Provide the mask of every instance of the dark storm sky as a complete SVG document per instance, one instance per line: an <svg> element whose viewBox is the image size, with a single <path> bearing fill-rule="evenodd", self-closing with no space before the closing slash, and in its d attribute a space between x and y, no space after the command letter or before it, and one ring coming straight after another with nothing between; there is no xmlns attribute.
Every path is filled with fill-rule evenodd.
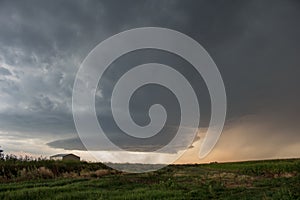
<svg viewBox="0 0 300 200"><path fill-rule="evenodd" d="M269 128L257 132L252 136L261 141L265 138L278 138L269 149L277 148L278 144L284 146L300 144L299 128L300 94L299 89L300 77L300 2L295 0L255 1L204 1L200 0L180 1L139 0L133 1L85 1L81 0L49 1L10 1L0 0L0 144L10 151L20 151L30 139L39 139L53 148L77 149L81 146L78 140L72 117L71 104L73 82L77 71L84 58L98 43L115 34L128 29L149 26L170 28L186 34L200 43L209 53L217 65L222 75L227 92L228 110L225 130L231 130L242 120L247 119L252 128L265 123ZM185 65L168 54L162 59L154 52L150 58L144 53L142 57L146 59L160 59L175 65ZM108 108L104 98L97 103L97 110L104 113ZM209 116L209 101L203 98L204 120ZM113 68L106 81L109 83L119 71ZM124 58L128 65L138 62L134 55L129 59ZM38 153L40 149L29 148L30 153ZM106 95L106 91L102 90L102 97ZM242 128L239 137L243 137ZM198 88L206 88L200 84ZM254 146L250 142L245 145ZM205 121L201 126L205 128Z"/></svg>

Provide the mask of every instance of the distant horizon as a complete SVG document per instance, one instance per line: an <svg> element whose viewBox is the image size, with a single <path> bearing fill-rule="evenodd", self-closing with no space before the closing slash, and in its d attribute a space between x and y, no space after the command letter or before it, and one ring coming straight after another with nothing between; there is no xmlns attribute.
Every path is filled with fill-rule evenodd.
<svg viewBox="0 0 300 200"><path fill-rule="evenodd" d="M179 159L174 163L171 165L183 165L188 164L186 165L201 164L221 163L228 163L245 162L262 161L266 161L289 160L295 160L300 159L300 157L292 157L291 155L291 157L263 158L258 159L252 158L245 160L226 160L222 161L212 160L211 161L207 160L203 162L191 162L187 163L183 162L176 162L181 160ZM150 165L152 164L142 163L137 163L125 162L121 163L107 162L102 162L96 159L92 160L86 160L77 153L71 152L67 152L54 154L48 155L36 155L26 154L24 151L24 154L6 153L4 151L4 155L11 155L24 157L27 156L34 159L43 158L47 158L45 159L50 160L50 157L59 154L73 154L80 157L80 161L86 162L101 163L106 164L104 163L119 164L141 164ZM166 163L156 163L152 165L166 165Z"/></svg>

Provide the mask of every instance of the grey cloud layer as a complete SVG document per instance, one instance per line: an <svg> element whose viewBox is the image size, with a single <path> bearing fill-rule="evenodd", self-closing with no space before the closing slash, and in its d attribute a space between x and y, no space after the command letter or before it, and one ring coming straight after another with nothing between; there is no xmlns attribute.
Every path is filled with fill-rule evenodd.
<svg viewBox="0 0 300 200"><path fill-rule="evenodd" d="M0 75L6 76L11 75L12 75L10 71L8 69L1 67L0 70Z"/></svg>
<svg viewBox="0 0 300 200"><path fill-rule="evenodd" d="M300 2L292 1L238 1L215 2L209 1L149 1L74 1L0 1L0 8L0 122L1 131L17 131L33 137L53 136L57 139L68 137L75 138L76 134L71 111L71 103L72 87L76 72L82 60L93 47L108 37L121 31L131 28L145 26L160 26L177 30L187 34L202 44L212 56L223 76L228 96L228 120L235 119L250 114L269 114L284 116L280 122L285 126L294 126L298 121L294 114L299 108L300 62L298 54L300 50L300 28L298 24L300 16ZM49 143L50 146L72 149L72 143L78 149L78 142L74 138L57 142ZM107 92L103 90L102 99L97 104L99 112L105 112L108 108L103 104L107 99ZM209 105L206 100L203 104L205 115L209 116ZM103 82L109 85L112 81L108 78ZM130 64L135 60L126 60ZM296 133L288 132L291 136Z"/></svg>

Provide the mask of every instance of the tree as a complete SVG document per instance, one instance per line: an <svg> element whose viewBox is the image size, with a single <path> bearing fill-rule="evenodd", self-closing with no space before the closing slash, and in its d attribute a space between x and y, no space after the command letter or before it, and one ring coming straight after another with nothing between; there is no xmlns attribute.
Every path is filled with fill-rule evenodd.
<svg viewBox="0 0 300 200"><path fill-rule="evenodd" d="M0 148L0 160L3 160L4 158L3 150L1 149L1 145Z"/></svg>

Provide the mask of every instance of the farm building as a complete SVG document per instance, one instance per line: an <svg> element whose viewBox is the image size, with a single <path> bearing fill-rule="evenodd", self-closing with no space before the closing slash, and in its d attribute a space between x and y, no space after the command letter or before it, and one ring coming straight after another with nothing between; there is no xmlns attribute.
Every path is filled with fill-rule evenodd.
<svg viewBox="0 0 300 200"><path fill-rule="evenodd" d="M49 159L54 160L67 160L76 161L80 161L80 157L76 155L72 154L57 154L49 157L51 158Z"/></svg>

